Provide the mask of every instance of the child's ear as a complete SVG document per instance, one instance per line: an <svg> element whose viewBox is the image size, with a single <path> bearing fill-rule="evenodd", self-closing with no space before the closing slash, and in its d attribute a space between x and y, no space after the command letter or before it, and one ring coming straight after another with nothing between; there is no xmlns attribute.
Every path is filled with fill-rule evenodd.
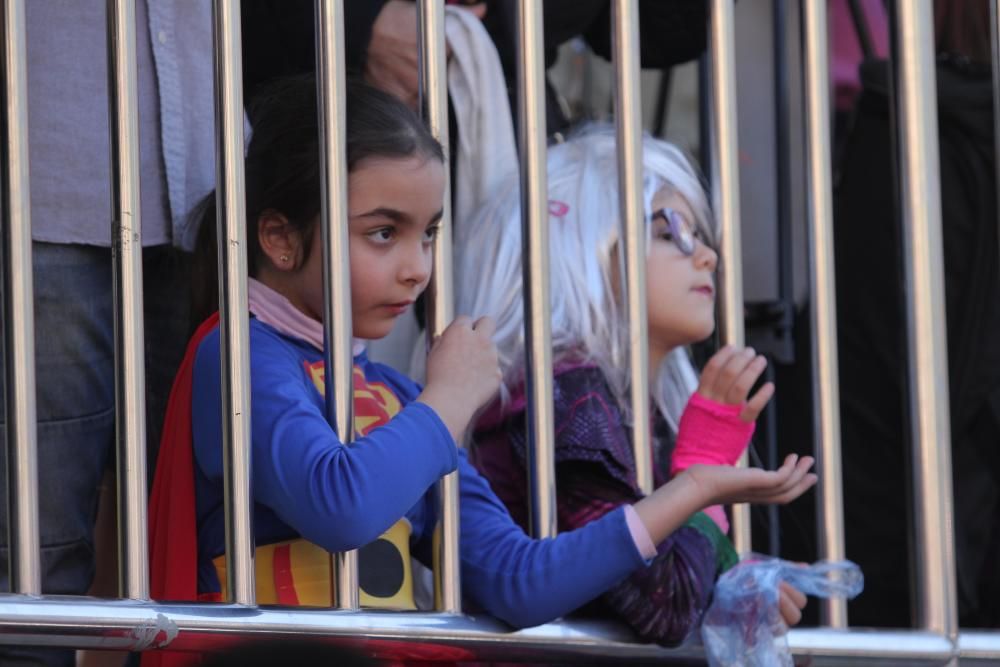
<svg viewBox="0 0 1000 667"><path fill-rule="evenodd" d="M274 210L269 209L261 213L258 219L257 231L259 244L264 255L268 257L273 267L279 270L288 271L296 269L303 262L302 251L302 241L300 232L292 225L284 215Z"/></svg>

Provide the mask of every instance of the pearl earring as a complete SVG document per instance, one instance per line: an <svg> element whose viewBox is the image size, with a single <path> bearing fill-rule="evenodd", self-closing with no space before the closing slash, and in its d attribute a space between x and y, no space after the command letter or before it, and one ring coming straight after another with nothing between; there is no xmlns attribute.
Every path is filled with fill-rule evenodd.
<svg viewBox="0 0 1000 667"><path fill-rule="evenodd" d="M289 261L289 256L284 254L280 256L280 260L283 262L285 262Z"/></svg>

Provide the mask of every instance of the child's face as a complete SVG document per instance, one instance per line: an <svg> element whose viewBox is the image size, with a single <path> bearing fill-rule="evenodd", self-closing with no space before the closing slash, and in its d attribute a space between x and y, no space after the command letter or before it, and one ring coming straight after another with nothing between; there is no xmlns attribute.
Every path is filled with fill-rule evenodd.
<svg viewBox="0 0 1000 667"><path fill-rule="evenodd" d="M428 283L432 266L432 247L441 215L445 184L443 164L436 159L421 156L397 159L374 158L360 162L348 176L349 228L353 333L356 338L377 339L388 335L399 316L406 312ZM315 286L313 298L321 306L316 312L322 312L322 266L318 257L305 267L314 273L307 282ZM321 252L320 243L313 243L313 255Z"/></svg>
<svg viewBox="0 0 1000 667"><path fill-rule="evenodd" d="M714 329L714 273L717 263L717 253L699 240L694 241L694 254L686 256L671 238L669 224L658 215L652 220L647 260L647 292L648 326L650 353L661 357L675 347L690 344L707 338ZM651 203L653 212L665 207L673 209L693 223L696 219L686 200L681 196L663 189L658 192Z"/></svg>

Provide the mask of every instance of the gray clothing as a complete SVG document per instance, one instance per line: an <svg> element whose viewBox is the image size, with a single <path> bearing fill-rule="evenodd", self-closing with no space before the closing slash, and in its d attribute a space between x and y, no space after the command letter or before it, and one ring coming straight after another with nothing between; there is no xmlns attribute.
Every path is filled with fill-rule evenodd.
<svg viewBox="0 0 1000 667"><path fill-rule="evenodd" d="M25 3L27 33L29 138L31 168L32 234L35 241L109 246L111 233L110 154L107 85L106 2L101 0L45 0ZM214 187L214 118L211 56L212 32L211 4L206 0L141 0L136 3L142 243L146 245L174 244L190 251L196 234L188 220L190 209Z"/></svg>

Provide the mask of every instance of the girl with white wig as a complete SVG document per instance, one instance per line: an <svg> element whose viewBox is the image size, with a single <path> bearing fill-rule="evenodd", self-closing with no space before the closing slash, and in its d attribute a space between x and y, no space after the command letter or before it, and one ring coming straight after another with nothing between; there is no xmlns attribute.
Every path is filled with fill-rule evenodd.
<svg viewBox="0 0 1000 667"><path fill-rule="evenodd" d="M628 352L629 331L622 296L624 269L620 233L615 136L611 127L588 127L548 152L552 340L555 363L556 467L559 531L575 529L643 496L637 484L630 435ZM670 143L646 137L643 142L643 192L647 237L647 293L649 354L653 424L654 458L657 487L694 464L733 465L748 445L756 417L774 392L770 382L750 397L749 392L767 363L750 348L725 347L711 358L699 379L685 347L708 337L714 328L715 225L700 179L683 153ZM520 207L517 181L513 180L459 232L456 282L459 312L494 317L503 382L500 396L478 421L472 459L519 523L527 525L523 310ZM668 645L680 643L695 627L710 600L715 578L736 561L723 508L717 505L696 513L660 544L646 544L650 566L635 572L599 598L598 604L628 622L642 638ZM782 613L789 623L797 622L806 599L795 589L783 589Z"/></svg>

